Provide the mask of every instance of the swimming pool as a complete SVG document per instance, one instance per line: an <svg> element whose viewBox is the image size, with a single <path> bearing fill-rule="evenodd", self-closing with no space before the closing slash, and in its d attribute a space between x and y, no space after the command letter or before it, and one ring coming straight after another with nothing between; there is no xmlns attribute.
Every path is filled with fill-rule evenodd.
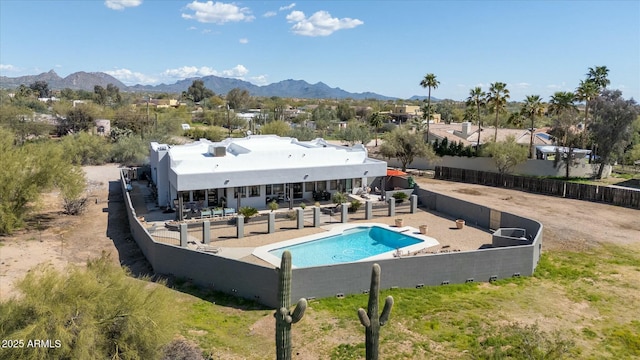
<svg viewBox="0 0 640 360"><path fill-rule="evenodd" d="M256 248L253 254L279 267L282 253L288 249L292 255L292 266L297 267L309 267L378 259L392 258L397 249L405 253L439 244L436 240L419 234L418 230L410 227L396 228L381 224L350 224L337 226L327 233L318 234Z"/></svg>

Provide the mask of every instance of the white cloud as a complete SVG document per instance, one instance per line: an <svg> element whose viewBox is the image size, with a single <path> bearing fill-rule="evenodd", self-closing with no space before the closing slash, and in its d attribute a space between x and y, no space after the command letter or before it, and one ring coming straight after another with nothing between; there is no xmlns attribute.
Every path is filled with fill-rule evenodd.
<svg viewBox="0 0 640 360"><path fill-rule="evenodd" d="M104 3L107 7L113 10L123 10L128 7L136 7L142 4L142 0L106 0Z"/></svg>
<svg viewBox="0 0 640 360"><path fill-rule="evenodd" d="M269 11L265 13L262 16L266 18L272 17L277 15L278 14L274 11Z"/></svg>
<svg viewBox="0 0 640 360"><path fill-rule="evenodd" d="M267 81L268 76L266 75L260 75L258 76L252 77L250 78L254 84L259 85L267 85L268 83L268 79Z"/></svg>
<svg viewBox="0 0 640 360"><path fill-rule="evenodd" d="M246 38L241 38L240 40L239 38L239 42L242 44L246 44L250 41Z"/></svg>
<svg viewBox="0 0 640 360"><path fill-rule="evenodd" d="M234 68L227 70L223 70L222 73L223 76L228 77L240 78L247 74L249 71L247 68L242 65L238 64L240 65L236 65Z"/></svg>
<svg viewBox="0 0 640 360"><path fill-rule="evenodd" d="M205 2L194 1L186 6L188 9L193 11L193 14L187 14L183 13L182 16L185 19L195 20L202 23L215 23L220 25L228 22L251 21L255 18L250 12L249 8L241 8L232 3L226 3L209 1Z"/></svg>
<svg viewBox="0 0 640 360"><path fill-rule="evenodd" d="M344 29L350 29L363 24L363 21L358 19L344 18L341 19L332 17L327 11L319 11L307 18L303 12L299 11L293 11L286 17L289 23L296 23L292 26L292 30L295 34L305 36L327 36L332 34L333 32Z"/></svg>
<svg viewBox="0 0 640 360"><path fill-rule="evenodd" d="M530 87L530 84L525 82L522 82L515 84L515 87L521 89L526 89Z"/></svg>
<svg viewBox="0 0 640 360"><path fill-rule="evenodd" d="M236 78L241 78L246 75L249 71L247 68L239 64L232 68L227 70L218 71L212 68L204 66L205 67L185 66L179 68L166 70L162 73L163 77L175 79L182 79L186 78L208 76L212 75Z"/></svg>
<svg viewBox="0 0 640 360"><path fill-rule="evenodd" d="M134 72L130 70L126 69L118 69L110 71L103 71L106 73L116 78L122 82L128 85L143 84L153 84L158 83L158 79L138 72Z"/></svg>
<svg viewBox="0 0 640 360"><path fill-rule="evenodd" d="M197 27L193 26L189 26L191 27L187 28L187 30L192 31L193 30L197 30Z"/></svg>
<svg viewBox="0 0 640 360"><path fill-rule="evenodd" d="M0 71L9 71L9 72L17 70L15 66L8 64L0 64Z"/></svg>
<svg viewBox="0 0 640 360"><path fill-rule="evenodd" d="M296 3L292 3L289 5L280 7L279 10L280 11L289 10L296 6Z"/></svg>

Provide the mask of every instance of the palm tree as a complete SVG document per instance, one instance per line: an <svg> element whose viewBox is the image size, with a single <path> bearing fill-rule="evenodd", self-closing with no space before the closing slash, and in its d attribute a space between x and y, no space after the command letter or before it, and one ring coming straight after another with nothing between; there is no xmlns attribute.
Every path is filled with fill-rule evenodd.
<svg viewBox="0 0 640 360"><path fill-rule="evenodd" d="M596 84L599 92L603 90L610 84L610 80L608 78L609 69L605 66L597 66L594 68L589 68L587 75L587 81L592 82Z"/></svg>
<svg viewBox="0 0 640 360"><path fill-rule="evenodd" d="M529 156L532 160L534 157L533 145L534 133L534 127L535 117L543 115L543 106L541 98L539 95L527 95L525 102L522 106L521 110L522 114L523 114L530 118L531 122L530 133L530 137Z"/></svg>
<svg viewBox="0 0 640 360"><path fill-rule="evenodd" d="M379 112L375 112L370 116L369 121L369 125L375 128L375 136L376 134L375 141L376 139L375 145L377 148L378 144L378 135L379 129L383 124L385 120L386 116L382 114Z"/></svg>
<svg viewBox="0 0 640 360"><path fill-rule="evenodd" d="M548 109L551 114L557 117L554 131L555 131L557 135L561 135L563 139L561 146L566 146L567 144L568 133L572 124L571 121L570 114L577 112L577 108L575 104L575 95L571 92L557 92L551 96Z"/></svg>
<svg viewBox="0 0 640 360"><path fill-rule="evenodd" d="M432 73L428 73L422 80L419 85L424 88L428 88L428 103L427 108L428 114L426 119L427 121L427 133L426 142L429 143L429 126L431 118L431 88L437 88L440 83L436 78L436 76Z"/></svg>
<svg viewBox="0 0 640 360"><path fill-rule="evenodd" d="M471 105L475 106L477 110L478 132L478 138L476 146L476 155L478 155L479 149L481 130L481 126L480 107L485 105L485 100L486 94L481 87L476 87L471 89L469 95L470 95L467 99L467 105L471 106Z"/></svg>
<svg viewBox="0 0 640 360"><path fill-rule="evenodd" d="M487 102L496 114L495 123L495 137L494 141L497 141L499 113L505 110L507 101L510 97L508 88L506 90L506 84L502 82L496 82L491 84L487 98Z"/></svg>
<svg viewBox="0 0 640 360"><path fill-rule="evenodd" d="M581 80L579 85L575 92L575 96L577 100L581 101L585 101L585 113L584 128L583 133L582 148L585 148L586 144L588 125L588 119L589 107L590 103L594 98L598 96L598 86L596 82L587 80L583 81Z"/></svg>

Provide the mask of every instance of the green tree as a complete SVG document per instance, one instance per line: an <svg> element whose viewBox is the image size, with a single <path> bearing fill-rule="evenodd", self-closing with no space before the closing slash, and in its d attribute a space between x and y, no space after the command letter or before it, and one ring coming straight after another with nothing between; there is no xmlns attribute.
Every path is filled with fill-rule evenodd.
<svg viewBox="0 0 640 360"><path fill-rule="evenodd" d="M345 122L355 118L356 113L355 109L351 107L349 103L345 101L343 101L338 104L336 111L336 115L339 120Z"/></svg>
<svg viewBox="0 0 640 360"><path fill-rule="evenodd" d="M521 113L529 118L531 122L530 125L530 133L529 156L530 158L534 158L535 154L533 145L535 120L536 116L542 116L544 109L540 95L528 95L521 109Z"/></svg>
<svg viewBox="0 0 640 360"><path fill-rule="evenodd" d="M57 187L63 189L63 196L73 197L72 186L83 181L79 174L65 157L61 146L51 142L27 143L19 146L14 144L14 135L0 126L0 170L0 222L0 234L9 234L24 225L25 218L30 214L42 193ZM67 185L67 181L74 183Z"/></svg>
<svg viewBox="0 0 640 360"><path fill-rule="evenodd" d="M574 143L574 137L575 139L573 128L575 125L575 116L578 112L577 107L575 104L575 95L571 92L555 92L550 99L548 109L549 114L552 115L554 122L552 129L550 133L557 139L559 139L560 146L568 146Z"/></svg>
<svg viewBox="0 0 640 360"><path fill-rule="evenodd" d="M250 100L250 95L248 91L243 89L237 88L233 88L227 93L226 98L230 108L236 110L245 109Z"/></svg>
<svg viewBox="0 0 640 360"><path fill-rule="evenodd" d="M484 146L482 151L483 155L491 157L494 161L498 172L502 174L511 172L515 166L527 160L528 152L526 148L516 142L515 136L510 135L502 142L491 142Z"/></svg>
<svg viewBox="0 0 640 360"><path fill-rule="evenodd" d="M597 97L599 93L598 86L596 82L587 80L583 82L581 79L580 83L575 92L575 96L577 100L585 102L585 114L582 141L582 148L586 148L586 144L588 136L589 126L589 108L592 101Z"/></svg>
<svg viewBox="0 0 640 360"><path fill-rule="evenodd" d="M362 126L359 122L354 120L354 121L349 122L346 128L341 130L338 135L339 139L352 145L358 143L367 144L371 139L371 135L368 129Z"/></svg>
<svg viewBox="0 0 640 360"><path fill-rule="evenodd" d="M90 130L94 125L94 121L96 118L97 112L95 108L90 105L82 104L69 109L65 117L58 119L58 134L63 135L70 133L76 133Z"/></svg>
<svg viewBox="0 0 640 360"><path fill-rule="evenodd" d="M205 87L203 80L194 80L187 90L183 95L188 99L192 100L194 102L199 102L207 98L211 97L215 95L213 91Z"/></svg>
<svg viewBox="0 0 640 360"><path fill-rule="evenodd" d="M481 87L475 87L469 91L469 96L466 101L467 106L471 106L475 107L476 111L478 127L478 137L476 145L476 155L478 155L480 143L481 139L480 140L481 132L482 121L481 119L480 108L486 106L486 94Z"/></svg>
<svg viewBox="0 0 640 360"><path fill-rule="evenodd" d="M375 112L370 116L369 121L369 125L373 127L375 130L375 146L378 147L378 144L379 130L386 121L388 121L388 116L385 114L379 112Z"/></svg>
<svg viewBox="0 0 640 360"><path fill-rule="evenodd" d="M277 120L268 123L260 128L262 134L274 134L280 136L286 136L290 133L291 129L289 125L285 122L281 120Z"/></svg>
<svg viewBox="0 0 640 360"><path fill-rule="evenodd" d="M402 171L406 170L407 165L410 165L416 157L424 157L428 159L432 159L436 157L432 149L425 143L420 134L414 133L409 133L405 128L397 128L385 136L385 141L381 146L380 151L381 155L389 159L394 158L398 160L402 165Z"/></svg>
<svg viewBox="0 0 640 360"><path fill-rule="evenodd" d="M595 84L598 88L599 92L604 90L610 84L610 80L608 78L609 69L605 66L596 66L588 69L587 78L587 82L591 82Z"/></svg>
<svg viewBox="0 0 640 360"><path fill-rule="evenodd" d="M40 80L38 81L33 82L35 83L30 84L29 88L40 98L46 98L50 97L51 91L50 91L48 83L45 81Z"/></svg>
<svg viewBox="0 0 640 360"><path fill-rule="evenodd" d="M495 130L494 141L497 141L498 133L498 129L499 113L504 112L507 102L510 97L510 91L506 88L506 84L502 82L496 82L491 84L487 98L487 102L488 106L492 109L495 114L495 124L494 122Z"/></svg>
<svg viewBox="0 0 640 360"><path fill-rule="evenodd" d="M428 88L428 101L426 109L427 109L426 115L423 110L423 117L427 120L426 137L426 142L429 143L429 134L430 126L429 126L431 119L431 88L436 89L440 83L435 77L437 76L432 73L427 73L421 81L420 84L423 88Z"/></svg>
<svg viewBox="0 0 640 360"><path fill-rule="evenodd" d="M297 139L301 141L308 141L313 140L316 136L315 132L309 128L307 127L302 126L298 126L290 131L289 136Z"/></svg>
<svg viewBox="0 0 640 360"><path fill-rule="evenodd" d="M159 359L163 346L169 342L174 334L176 319L175 305L169 291L161 284L152 284L147 278L137 279L130 277L127 271L114 264L114 260L104 255L98 259L88 261L86 267L70 265L62 273L50 266L42 266L28 273L25 278L16 284L22 296L0 303L0 336L4 339L49 339L59 342L60 347L53 352L46 347L3 349L3 354L8 358L29 360L34 359Z"/></svg>
<svg viewBox="0 0 640 360"><path fill-rule="evenodd" d="M597 121L593 125L593 133L598 145L598 154L600 157L600 164L597 175L598 179L602 177L604 166L613 163L622 153L624 149L631 141L633 134L633 124L640 113L640 109L637 104L633 99L625 100L619 90L612 91L608 90L604 90L599 97L594 100L594 117Z"/></svg>

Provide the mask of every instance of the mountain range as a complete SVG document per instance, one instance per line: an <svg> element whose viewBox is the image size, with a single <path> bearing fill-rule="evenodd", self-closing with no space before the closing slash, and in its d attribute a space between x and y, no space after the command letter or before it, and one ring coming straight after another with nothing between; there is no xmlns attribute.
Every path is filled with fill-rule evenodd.
<svg viewBox="0 0 640 360"><path fill-rule="evenodd" d="M116 86L123 92L180 93L187 90L194 80L202 80L205 86L218 94L225 94L235 88L246 90L253 96L270 97L274 96L292 98L329 98L342 99L346 98L361 99L393 100L398 99L370 92L352 93L339 88L332 88L321 82L310 84L303 80L286 80L262 86L255 85L243 80L213 76L197 77L180 80L173 84L141 85L128 86L112 76L102 72L75 72L64 78L60 77L53 69L45 73L11 78L4 76L0 76L0 88L11 89L23 85L28 86L37 81L46 81L52 90L60 90L66 88L77 90L84 90L93 92L95 86L98 85L104 88L109 84Z"/></svg>

